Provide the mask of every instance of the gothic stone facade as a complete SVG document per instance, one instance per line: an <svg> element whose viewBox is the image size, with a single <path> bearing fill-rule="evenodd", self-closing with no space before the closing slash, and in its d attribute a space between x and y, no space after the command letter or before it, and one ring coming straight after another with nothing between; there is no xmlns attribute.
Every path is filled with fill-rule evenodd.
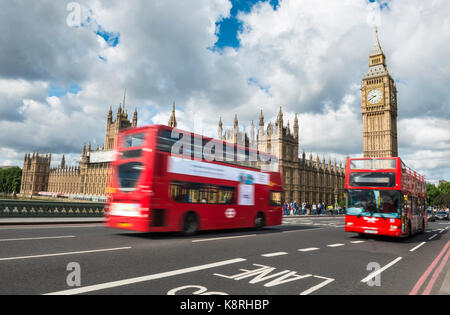
<svg viewBox="0 0 450 315"><path fill-rule="evenodd" d="M279 159L280 167L280 171L283 179L284 193L284 200L287 202L302 202L315 203L324 202L329 205L335 204L335 193L340 201L344 200L345 178L345 171L341 161L338 166L336 159L333 164L330 159L327 163L324 157L321 161L317 155L314 160L312 154L307 158L305 152L299 157L299 134L300 130L299 123L297 116L295 118L292 131L289 121L285 127L284 122L282 109L281 108L276 123L271 123L265 128L264 116L262 110L261 112L257 132L255 132L255 127L252 121L249 135L244 131L240 131L237 115L235 118L233 129L224 130L222 120L220 118L218 129L218 138L225 141L242 144L261 151L273 154Z"/></svg>
<svg viewBox="0 0 450 315"><path fill-rule="evenodd" d="M21 194L26 196L35 195L42 192L60 193L70 195L80 195L105 196L111 172L109 165L109 159L101 158L105 156L108 157L115 146L118 134L121 129L137 126L137 111L135 110L132 122L129 121L125 107L120 104L115 120L113 116L112 108L109 110L106 127L105 144L101 150L98 146L94 151L89 144L83 146L80 165L77 167L66 167L64 155L61 162L57 168L51 168L51 154L41 155L37 153L29 154L25 155L22 179Z"/></svg>

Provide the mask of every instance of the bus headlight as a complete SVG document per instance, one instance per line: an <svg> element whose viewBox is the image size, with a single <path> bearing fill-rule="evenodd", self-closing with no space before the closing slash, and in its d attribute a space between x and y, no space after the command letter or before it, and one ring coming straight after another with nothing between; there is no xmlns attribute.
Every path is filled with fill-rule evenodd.
<svg viewBox="0 0 450 315"><path fill-rule="evenodd" d="M108 213L112 216L135 217L140 217L141 215L140 210L140 205L138 204L134 204L116 203L112 203L110 207L110 213Z"/></svg>

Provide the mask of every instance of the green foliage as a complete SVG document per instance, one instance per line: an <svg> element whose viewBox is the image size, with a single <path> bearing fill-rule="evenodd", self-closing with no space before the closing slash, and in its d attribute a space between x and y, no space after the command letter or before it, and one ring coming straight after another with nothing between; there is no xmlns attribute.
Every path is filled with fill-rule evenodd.
<svg viewBox="0 0 450 315"><path fill-rule="evenodd" d="M448 183L441 183L438 187L439 191L444 194L449 195L450 195L450 182Z"/></svg>
<svg viewBox="0 0 450 315"><path fill-rule="evenodd" d="M450 183L442 183L437 187L432 184L427 184L427 196L429 206L445 207L449 205L450 203Z"/></svg>
<svg viewBox="0 0 450 315"><path fill-rule="evenodd" d="M441 208L444 208L450 205L450 194L446 194L442 193L435 198L434 203L437 206Z"/></svg>
<svg viewBox="0 0 450 315"><path fill-rule="evenodd" d="M14 192L18 193L20 190L22 174L22 170L18 167L13 167L15 168L4 169L0 169L0 192L2 193L6 193L10 194Z"/></svg>
<svg viewBox="0 0 450 315"><path fill-rule="evenodd" d="M435 198L439 195L439 191L437 187L433 184L427 184L427 195L428 203L430 206L434 206L434 202Z"/></svg>

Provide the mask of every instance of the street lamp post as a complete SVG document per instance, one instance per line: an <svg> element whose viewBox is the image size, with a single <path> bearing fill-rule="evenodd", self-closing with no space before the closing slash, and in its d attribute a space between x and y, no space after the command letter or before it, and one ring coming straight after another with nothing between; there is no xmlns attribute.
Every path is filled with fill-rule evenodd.
<svg viewBox="0 0 450 315"><path fill-rule="evenodd" d="M335 201L335 211L338 212L338 198L339 192L336 186L334 191Z"/></svg>

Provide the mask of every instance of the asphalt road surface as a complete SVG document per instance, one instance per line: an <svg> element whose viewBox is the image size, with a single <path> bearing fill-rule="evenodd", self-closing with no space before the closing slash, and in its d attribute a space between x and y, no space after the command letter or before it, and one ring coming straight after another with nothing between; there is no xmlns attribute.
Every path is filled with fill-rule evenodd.
<svg viewBox="0 0 450 315"><path fill-rule="evenodd" d="M380 237L361 238L344 232L344 218L285 218L282 226L266 228L262 231L244 230L204 232L192 237L185 237L175 233L163 234L145 234L109 229L100 224L29 226L0 226L0 295L43 294L127 294L172 295L217 294L240 295L312 295L439 294L449 267L445 262L450 252L449 223L445 221L430 222L426 232L407 240L398 240Z"/></svg>

